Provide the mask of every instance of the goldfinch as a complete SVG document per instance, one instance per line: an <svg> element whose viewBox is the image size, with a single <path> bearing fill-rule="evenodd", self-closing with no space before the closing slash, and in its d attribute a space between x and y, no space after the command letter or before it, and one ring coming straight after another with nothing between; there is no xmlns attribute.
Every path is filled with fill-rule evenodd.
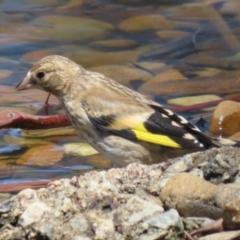
<svg viewBox="0 0 240 240"><path fill-rule="evenodd" d="M16 87L18 91L34 88L42 89L54 95L59 99L74 127L81 136L101 154L112 160L115 165L120 166L124 166L133 162L140 162L146 164L156 163L191 152L204 150L211 147L232 146L238 146L240 143L230 140L210 137L203 133L195 126L182 117L165 108L159 104L99 73L89 71L64 56L53 55L44 58L35 64L27 74L24 80Z"/></svg>

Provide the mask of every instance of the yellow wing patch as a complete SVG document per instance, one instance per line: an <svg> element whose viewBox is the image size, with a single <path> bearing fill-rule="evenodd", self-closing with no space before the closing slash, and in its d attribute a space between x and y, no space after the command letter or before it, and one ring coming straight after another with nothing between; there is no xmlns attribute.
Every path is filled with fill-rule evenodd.
<svg viewBox="0 0 240 240"><path fill-rule="evenodd" d="M181 148L181 146L176 142L167 136L166 135L156 134L150 132L145 128L143 124L141 124L131 129L135 134L138 140L139 140L155 144L157 144L169 147L177 148Z"/></svg>

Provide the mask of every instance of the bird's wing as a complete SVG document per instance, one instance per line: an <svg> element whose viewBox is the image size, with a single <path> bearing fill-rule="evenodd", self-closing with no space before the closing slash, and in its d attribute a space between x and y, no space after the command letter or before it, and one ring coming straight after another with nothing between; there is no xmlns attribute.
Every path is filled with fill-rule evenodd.
<svg viewBox="0 0 240 240"><path fill-rule="evenodd" d="M208 147L208 145L212 146L211 139L204 134L196 127L182 117L175 114L169 110L165 109L159 105L153 105L146 102L138 101L138 99L130 98L121 94L108 95L107 97L101 93L97 94L95 94L86 96L82 102L82 106L85 110L91 123L97 128L126 138L132 140L137 140L175 148L183 148L204 149Z"/></svg>

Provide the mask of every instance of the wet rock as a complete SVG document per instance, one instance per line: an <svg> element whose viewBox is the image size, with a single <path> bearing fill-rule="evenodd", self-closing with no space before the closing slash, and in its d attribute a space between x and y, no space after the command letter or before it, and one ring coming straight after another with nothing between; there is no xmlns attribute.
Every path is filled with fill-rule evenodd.
<svg viewBox="0 0 240 240"><path fill-rule="evenodd" d="M169 179L165 186L163 188L161 192L160 197L166 207L169 207L176 208L177 204L181 202L190 201L196 201L204 203L212 204L214 201L214 196L217 190L217 186L206 181L202 179L201 178L189 173L179 173ZM188 183L187 185L185 184Z"/></svg>
<svg viewBox="0 0 240 240"><path fill-rule="evenodd" d="M90 43L90 46L98 48L111 49L122 49L131 48L135 47L139 45L137 42L131 40L123 39L112 39L108 40L105 40L97 41Z"/></svg>
<svg viewBox="0 0 240 240"><path fill-rule="evenodd" d="M170 99L167 101L169 105L170 104L184 106L186 106L201 103L213 101L218 100L222 99L221 98L215 95L200 95L198 96L191 96L178 98Z"/></svg>
<svg viewBox="0 0 240 240"><path fill-rule="evenodd" d="M236 76L237 77L229 77L227 78L223 76L219 75L215 76L202 78L195 78L190 81L186 81L178 80L174 81L174 84L170 81L152 84L149 84L147 88L140 88L139 91L144 94L151 95L158 95L163 96L161 95L176 94L185 94L183 95L192 94L219 94L220 91L222 95L223 94L232 93L236 92L236 85L240 83L240 78ZM227 79L228 81L225 80Z"/></svg>
<svg viewBox="0 0 240 240"><path fill-rule="evenodd" d="M139 31L143 31L153 29L151 30L164 29L170 29L176 27L178 24L176 22L169 20L167 20L164 16L158 15L143 15L141 16L134 16L126 19L121 22L119 28L124 31L134 31L132 32Z"/></svg>
<svg viewBox="0 0 240 240"><path fill-rule="evenodd" d="M48 145L46 145L34 147L30 149L20 157L21 158L17 160L17 164L33 165L44 166L48 166L53 164L61 160L64 154L64 152L59 149L56 148L56 145L50 144Z"/></svg>
<svg viewBox="0 0 240 240"><path fill-rule="evenodd" d="M190 35L190 33L188 32L177 30L164 30L160 31L157 31L156 33L161 40L170 41L176 41L181 39L185 37Z"/></svg>
<svg viewBox="0 0 240 240"><path fill-rule="evenodd" d="M183 80L187 80L187 78L179 71L175 69L169 69L155 76L149 80L146 84L146 85L149 84L158 83L168 81Z"/></svg>
<svg viewBox="0 0 240 240"><path fill-rule="evenodd" d="M105 66L101 66L89 68L89 70L101 73L117 81L126 86L131 86L131 82L138 81L145 81L148 79L152 77L152 75L148 72L141 69L120 65L107 65Z"/></svg>
<svg viewBox="0 0 240 240"><path fill-rule="evenodd" d="M54 55L59 53L54 49L43 49L45 50L33 51L29 52L23 55L21 60L33 63L34 62L38 61L43 58L49 55Z"/></svg>
<svg viewBox="0 0 240 240"><path fill-rule="evenodd" d="M111 65L123 63L134 62L138 59L139 54L140 53L136 51L132 51L128 50L130 51L110 52L90 51L85 51L63 54L67 57L81 65L88 68L91 67L103 65L108 65L113 64Z"/></svg>
<svg viewBox="0 0 240 240"><path fill-rule="evenodd" d="M39 1L31 0L27 0L27 1L29 4L30 9L33 7L47 7L52 6L57 4L57 0L47 0Z"/></svg>
<svg viewBox="0 0 240 240"><path fill-rule="evenodd" d="M149 71L154 73L158 73L159 71L162 72L167 69L169 69L169 65L168 67L165 63L161 62L156 62L146 61L142 61L140 62L134 63L135 66L141 69L141 68L144 69L149 70Z"/></svg>
<svg viewBox="0 0 240 240"><path fill-rule="evenodd" d="M63 146L66 154L68 154L76 156L86 156L96 154L98 153L95 149L88 144L86 143L67 143L69 144L64 144Z"/></svg>
<svg viewBox="0 0 240 240"><path fill-rule="evenodd" d="M115 28L109 23L98 20L96 20L85 18L74 17L63 15L49 15L47 16L40 17L30 22L30 23L33 28L35 28L35 36L46 40L54 38L55 40L70 41L88 41L104 39L108 34L108 30L112 30Z"/></svg>
<svg viewBox="0 0 240 240"><path fill-rule="evenodd" d="M235 133L240 131L240 123L239 125L240 117L240 105L238 102L230 101L227 100L220 103L216 108L213 115L209 129L213 134L223 136L229 136L234 134Z"/></svg>
<svg viewBox="0 0 240 240"><path fill-rule="evenodd" d="M72 8L80 8L83 2L82 0L71 0L65 3L64 1L64 5L58 7L54 9L54 12L61 12L63 10L68 10Z"/></svg>
<svg viewBox="0 0 240 240"><path fill-rule="evenodd" d="M9 70L5 70L1 69L0 72L0 79L3 79L8 77L12 75L13 72Z"/></svg>
<svg viewBox="0 0 240 240"><path fill-rule="evenodd" d="M240 132L238 132L234 134L229 137L229 139L237 141L240 141Z"/></svg>

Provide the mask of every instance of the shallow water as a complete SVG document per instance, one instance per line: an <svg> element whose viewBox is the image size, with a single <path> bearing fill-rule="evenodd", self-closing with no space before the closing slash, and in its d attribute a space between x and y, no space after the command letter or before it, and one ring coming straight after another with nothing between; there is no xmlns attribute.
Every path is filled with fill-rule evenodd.
<svg viewBox="0 0 240 240"><path fill-rule="evenodd" d="M23 78L31 66L38 60L47 55L56 54L64 55L91 70L100 72L152 98L168 107L181 111L183 106L219 100L239 96L239 76L240 56L239 51L240 17L238 0L227 1L145 1L141 0L115 1L74 0L66 1L6 0L0 2L0 111L11 109L36 115L46 115L43 107L47 94L39 91L15 92L14 86ZM43 179L51 179L71 176L94 169L105 169L111 167L111 163L102 157L93 154L92 149L85 144L75 145L68 145L83 143L73 130L63 129L31 131L4 128L0 132L0 179L2 184ZM214 108L208 108L203 109L197 108L181 114L196 119L200 116L210 116ZM64 112L55 97L51 97L49 104L49 114L56 114Z"/></svg>

